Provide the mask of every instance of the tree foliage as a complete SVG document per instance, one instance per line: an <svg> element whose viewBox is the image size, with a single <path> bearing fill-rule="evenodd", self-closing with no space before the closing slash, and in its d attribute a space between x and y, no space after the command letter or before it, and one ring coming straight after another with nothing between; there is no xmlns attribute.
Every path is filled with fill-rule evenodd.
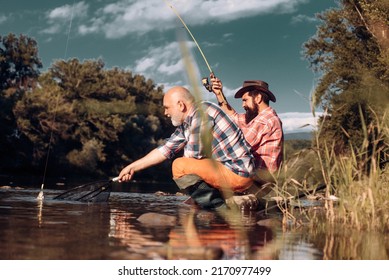
<svg viewBox="0 0 389 280"><path fill-rule="evenodd" d="M55 167L85 174L116 174L129 161L134 160L153 148L170 133L169 125L163 115L162 102L162 88L156 88L151 80L147 80L142 76L116 68L108 70L104 69L104 63L100 60L91 60L80 62L75 58L68 61L59 60L55 62L46 73L40 76L38 80L39 86L27 94L15 105L14 112L18 122L18 129L34 144L32 152L33 157L32 164L36 166L43 166L50 145L52 149L51 158Z"/></svg>
<svg viewBox="0 0 389 280"><path fill-rule="evenodd" d="M311 148L312 144L311 140L295 139L291 140L285 140L284 145L284 160L287 160L294 157L297 154L302 151L302 150Z"/></svg>
<svg viewBox="0 0 389 280"><path fill-rule="evenodd" d="M17 36L11 33L5 37L0 36L0 91L10 88L22 88L26 89L32 86L35 80L39 75L39 68L42 68L42 64L38 54L37 42L35 40L24 35Z"/></svg>
<svg viewBox="0 0 389 280"><path fill-rule="evenodd" d="M328 113L326 117L321 119L321 139L334 146L338 153L346 152L352 145L357 146L361 145L365 139L379 139L378 135L365 135L364 130L374 134L379 120L384 122L388 112L389 95L389 3L385 0L371 1L367 0L344 0L339 3L339 8L328 10L317 16L322 21L315 36L304 44L304 53L312 69L321 76L316 87L314 97L314 105L321 105Z"/></svg>
<svg viewBox="0 0 389 280"><path fill-rule="evenodd" d="M36 79L40 74L39 70L42 66L41 60L38 56L37 42L33 39L23 35L17 36L12 33L4 37L0 36L0 105L1 109L0 114L0 154L6 161L1 163L0 166L6 165L9 166L19 165L22 158L28 161L28 157L25 153L23 142L24 137L17 128L16 121L13 111L15 104L22 96L25 92L34 88Z"/></svg>
<svg viewBox="0 0 389 280"><path fill-rule="evenodd" d="M135 160L157 146L172 132L172 128L163 114L162 100L163 94L161 87L156 87L153 81L119 68L105 69L102 60L89 60L81 62L77 59L55 61L42 75L39 70L42 66L36 41L24 35L17 37L12 33L5 37L0 37L0 104L2 109L0 113L0 155L1 159L0 170L9 172L13 170L17 172L29 170L42 173L47 163L51 176L79 174L111 176L118 173L128 162ZM157 180L170 178L170 169L167 163L139 174L138 176Z"/></svg>

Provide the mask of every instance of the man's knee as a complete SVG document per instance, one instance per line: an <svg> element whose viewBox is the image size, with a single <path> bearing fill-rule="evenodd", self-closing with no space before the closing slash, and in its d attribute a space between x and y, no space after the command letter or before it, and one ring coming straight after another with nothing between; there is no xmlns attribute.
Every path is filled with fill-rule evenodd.
<svg viewBox="0 0 389 280"><path fill-rule="evenodd" d="M181 158L176 158L172 163L172 170L173 178L177 177L177 174L181 172L178 171L181 169L181 162L180 164Z"/></svg>
<svg viewBox="0 0 389 280"><path fill-rule="evenodd" d="M172 170L173 178L179 178L185 175L187 175L185 171L185 166L188 165L187 159L182 157L175 159L172 164Z"/></svg>
<svg viewBox="0 0 389 280"><path fill-rule="evenodd" d="M176 183L178 187L182 190L194 185L200 181L203 179L199 176L195 174L188 174L186 167L188 164L188 159L186 158L182 158L182 157L174 160L172 164L172 169L173 179Z"/></svg>

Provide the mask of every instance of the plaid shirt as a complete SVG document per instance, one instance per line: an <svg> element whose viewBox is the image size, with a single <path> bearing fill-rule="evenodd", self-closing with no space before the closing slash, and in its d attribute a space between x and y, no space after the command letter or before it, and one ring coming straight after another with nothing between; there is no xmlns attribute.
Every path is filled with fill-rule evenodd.
<svg viewBox="0 0 389 280"><path fill-rule="evenodd" d="M194 106L189 112L182 125L178 126L174 133L170 137L165 144L158 147L159 151L166 157L170 159L181 150L184 149L184 157L199 159L212 157L214 159L222 163L229 169L238 175L244 177L250 177L254 167L254 161L250 151L250 147L245 140L242 132L234 122L230 119L226 113L213 103L206 102L201 103L204 110L203 111ZM210 145L205 143L209 141Z"/></svg>
<svg viewBox="0 0 389 280"><path fill-rule="evenodd" d="M255 158L255 162L256 168L262 169L266 169L272 172L276 171L280 167L282 160L283 136L282 123L273 108L269 107L258 113L258 115L246 125L245 114L240 114L236 113L232 116L234 120L242 130L247 141L251 146L252 152Z"/></svg>

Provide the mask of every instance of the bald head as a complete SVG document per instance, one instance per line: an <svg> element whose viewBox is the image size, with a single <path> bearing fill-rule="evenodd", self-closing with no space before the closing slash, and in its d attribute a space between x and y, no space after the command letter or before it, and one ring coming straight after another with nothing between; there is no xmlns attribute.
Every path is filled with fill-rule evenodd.
<svg viewBox="0 0 389 280"><path fill-rule="evenodd" d="M170 117L173 125L178 126L182 124L191 107L193 106L194 102L194 98L189 91L185 88L180 86L176 86L168 90L165 95L163 100L164 112L166 116Z"/></svg>
<svg viewBox="0 0 389 280"><path fill-rule="evenodd" d="M187 88L185 88L180 86L176 86L174 87L173 87L167 91L164 98L169 99L173 102L175 103L179 101L181 101L189 105L190 103L191 105L194 101L194 98Z"/></svg>

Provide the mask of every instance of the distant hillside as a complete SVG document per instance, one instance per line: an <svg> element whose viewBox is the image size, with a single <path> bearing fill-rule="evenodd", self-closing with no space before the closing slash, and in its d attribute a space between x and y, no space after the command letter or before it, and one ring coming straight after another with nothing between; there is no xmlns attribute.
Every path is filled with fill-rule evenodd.
<svg viewBox="0 0 389 280"><path fill-rule="evenodd" d="M294 133L285 133L284 136L284 140L311 140L312 138L312 133L310 132L298 132Z"/></svg>

